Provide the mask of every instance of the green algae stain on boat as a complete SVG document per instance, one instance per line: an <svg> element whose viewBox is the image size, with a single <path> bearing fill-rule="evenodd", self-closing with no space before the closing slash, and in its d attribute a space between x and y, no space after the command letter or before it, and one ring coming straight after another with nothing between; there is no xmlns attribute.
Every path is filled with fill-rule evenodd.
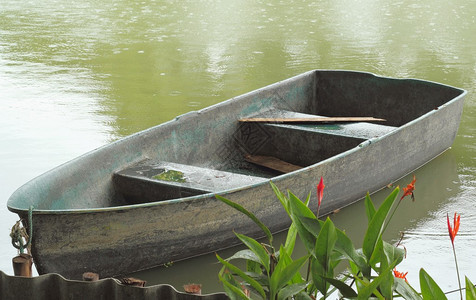
<svg viewBox="0 0 476 300"><path fill-rule="evenodd" d="M167 170L165 171L152 177L153 179L172 182L177 182L182 183L186 182L183 172L178 171L174 170Z"/></svg>

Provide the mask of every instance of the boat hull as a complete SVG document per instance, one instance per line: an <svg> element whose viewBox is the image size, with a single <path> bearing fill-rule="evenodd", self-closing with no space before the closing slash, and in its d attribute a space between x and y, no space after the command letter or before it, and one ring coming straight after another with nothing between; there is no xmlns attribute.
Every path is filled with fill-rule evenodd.
<svg viewBox="0 0 476 300"><path fill-rule="evenodd" d="M456 135L463 106L464 91L435 83L413 80L398 80L379 77L366 73L338 71L312 71L200 111L187 114L173 121L142 132L87 154L35 179L18 190L9 200L9 209L26 219L27 207L34 205L32 251L39 274L54 272L72 279L80 278L83 272L95 272L104 277L124 274L222 249L238 243L233 231L257 237L261 235L260 229L251 221L235 210L216 200L215 194L219 194L242 205L254 213L274 232L285 229L291 222L268 183L271 179L282 191L288 189L303 199L311 191L314 198L316 182L322 175L326 182L325 199L320 210L323 216L363 198L367 192L375 192L426 163L450 147ZM155 158L215 169L234 171L240 165L243 148L246 152L281 153L282 158L300 163L304 168L290 173L276 176L266 172L259 174L264 180L241 187L182 198L131 204L114 187L113 173L147 158ZM275 109L326 115L337 113L330 102L320 101L337 91L355 90L348 95L340 95L334 104L351 115L354 109L347 102L371 82L374 86L368 87L369 108L378 100L380 111L371 109L365 112L389 120L390 131L375 137L361 130L345 132L337 135L313 128L279 124L249 128L245 132L259 132L255 135L243 137L243 127L236 121L241 118ZM318 158L311 153L318 152L319 141L336 148L344 144L341 140L350 141L346 149L328 153ZM379 90L386 97L401 99L412 96L411 102L395 103L391 99L379 100ZM436 98L442 98L421 108L423 102L429 102ZM314 137L318 138L312 147L307 145ZM344 86L355 81L360 81L353 87ZM315 210L318 203L310 202L311 209ZM283 150L298 145L294 152ZM408 91L402 91L402 87L409 86ZM325 88L331 84L331 92ZM324 139L330 134L333 139Z"/></svg>

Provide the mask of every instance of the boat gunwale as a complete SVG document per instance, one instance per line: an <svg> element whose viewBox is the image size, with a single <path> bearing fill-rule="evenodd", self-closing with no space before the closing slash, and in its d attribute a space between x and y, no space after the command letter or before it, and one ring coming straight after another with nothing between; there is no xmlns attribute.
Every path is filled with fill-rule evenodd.
<svg viewBox="0 0 476 300"><path fill-rule="evenodd" d="M463 89L442 83L426 80L413 78L396 78L384 76L380 76L370 72L366 72L351 70L341 70L315 69L294 76L242 94L233 97L215 104L205 107L199 110L190 111L165 122L143 130L109 143L87 152L71 160L65 162L33 178L18 188L8 200L7 205L8 209L13 212L19 214L26 214L28 209L14 206L17 198L12 199L12 196L27 188L29 184L34 182L37 178L46 176L52 173L66 165L72 164L99 151L103 151L114 147L114 145L123 143L128 140L154 131L161 127L168 126L172 126L180 119L194 115L223 106L231 102L238 101L242 98L266 89L270 89L283 83L313 74L324 72L340 72L362 74L366 74L378 78L402 81L413 81L430 84L459 91L460 94L418 117L378 137L371 138L365 140L355 147L323 160L295 171L273 177L258 183L253 183L239 187L217 192L212 192L194 196L151 202L117 206L86 208L62 209L34 209L34 214L47 214L51 215L66 214L77 214L102 213L124 211L143 208L185 203L190 203L196 201L200 201L218 195L225 196L229 194L245 190L262 186L271 182L278 182L292 176L317 168L321 165L329 163L351 154L363 148L385 139L418 122L429 117L438 110L461 100L467 95L467 91Z"/></svg>

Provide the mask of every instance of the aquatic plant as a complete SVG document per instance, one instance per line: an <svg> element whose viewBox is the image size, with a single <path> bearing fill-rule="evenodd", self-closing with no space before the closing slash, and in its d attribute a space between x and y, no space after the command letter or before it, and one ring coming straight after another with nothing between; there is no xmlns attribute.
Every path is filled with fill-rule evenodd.
<svg viewBox="0 0 476 300"><path fill-rule="evenodd" d="M318 219L320 205L323 198L324 183L322 177L317 187L317 195L318 207L316 216L309 208L310 194L303 202L291 192L283 193L271 182L271 186L292 222L288 230L285 243L278 248L274 248L271 232L257 217L240 205L217 195L218 199L247 215L262 229L267 237L267 244L238 233L234 233L247 248L236 253L225 260L217 254L217 258L223 265L218 275L228 296L232 299L247 299L259 297L263 299L325 299L331 295L338 295L340 299L391 299L396 296L406 299L446 299L446 295L424 269L420 269L420 292L416 291L408 282L406 278L407 273L397 271L396 267L404 258L405 250L384 241L382 236L389 222L402 200L407 196L411 196L414 201L415 177L403 190L403 197L395 204L400 191L399 187L395 188L377 209L368 194L365 198L365 205L368 224L361 249L356 249L345 232L335 227L330 218L323 220ZM292 259L296 239L298 235L307 251L306 255L297 259ZM455 215L453 228L448 221L448 228L454 251L454 238L458 231L460 218ZM466 277L466 299L476 299L476 292L473 284ZM231 262L240 258L247 263L244 271ZM346 272L336 273L336 267L341 264L347 264Z"/></svg>

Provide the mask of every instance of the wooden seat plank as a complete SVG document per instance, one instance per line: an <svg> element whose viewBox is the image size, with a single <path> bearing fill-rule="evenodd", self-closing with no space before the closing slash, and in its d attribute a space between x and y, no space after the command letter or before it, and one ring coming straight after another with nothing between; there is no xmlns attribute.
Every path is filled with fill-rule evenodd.
<svg viewBox="0 0 476 300"><path fill-rule="evenodd" d="M287 173L301 169L303 167L292 164L271 156L253 155L247 155L245 156L245 160L251 163L269 168L278 171L282 173Z"/></svg>

